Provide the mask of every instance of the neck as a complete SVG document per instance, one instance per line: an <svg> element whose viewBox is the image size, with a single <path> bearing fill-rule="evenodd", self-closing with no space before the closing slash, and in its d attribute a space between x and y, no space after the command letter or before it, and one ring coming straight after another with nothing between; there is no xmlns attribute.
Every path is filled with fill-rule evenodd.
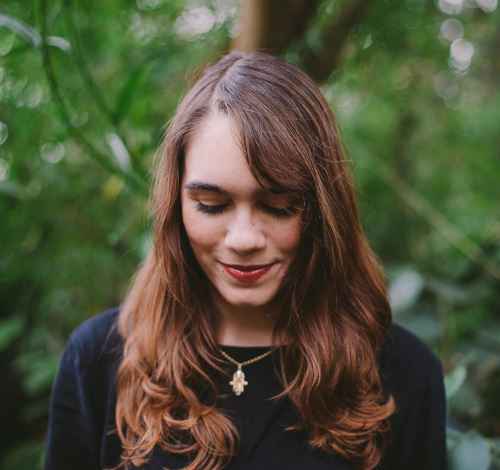
<svg viewBox="0 0 500 470"><path fill-rule="evenodd" d="M273 343L273 334L277 319L277 315L270 306L263 307L243 306L235 306L227 303L218 292L212 294L212 299L215 309L219 312L218 333L218 344L228 346L253 347L260 347L271 346Z"/></svg>

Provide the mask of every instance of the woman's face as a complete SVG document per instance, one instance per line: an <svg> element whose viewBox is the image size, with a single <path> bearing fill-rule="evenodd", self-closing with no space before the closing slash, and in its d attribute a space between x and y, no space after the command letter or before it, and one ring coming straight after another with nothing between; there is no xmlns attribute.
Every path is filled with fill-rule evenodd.
<svg viewBox="0 0 500 470"><path fill-rule="evenodd" d="M267 307L274 298L289 267L298 244L300 235L300 211L292 194L265 194L249 170L243 153L233 136L232 122L228 117L216 116L201 125L192 138L187 150L181 189L181 198L183 222L193 251L201 267L215 289L218 305L222 302L234 307Z"/></svg>

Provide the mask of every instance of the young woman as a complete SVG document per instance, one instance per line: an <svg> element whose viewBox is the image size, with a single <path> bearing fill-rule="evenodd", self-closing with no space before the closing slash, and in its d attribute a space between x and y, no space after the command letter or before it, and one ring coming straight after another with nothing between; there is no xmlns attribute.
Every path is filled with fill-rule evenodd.
<svg viewBox="0 0 500 470"><path fill-rule="evenodd" d="M392 322L382 271L365 240L359 223L353 188L332 110L314 83L298 68L274 56L258 53L243 55L234 51L207 70L182 102L164 140L155 191L155 247L140 270L123 307L92 318L74 332L63 356L53 391L46 459L46 470L115 468L174 469L328 469L445 470L444 401L441 366L423 343Z"/></svg>

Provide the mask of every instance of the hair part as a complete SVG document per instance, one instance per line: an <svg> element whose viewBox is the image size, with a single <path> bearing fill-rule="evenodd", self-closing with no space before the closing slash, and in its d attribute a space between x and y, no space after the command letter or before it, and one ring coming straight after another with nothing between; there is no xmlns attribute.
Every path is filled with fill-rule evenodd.
<svg viewBox="0 0 500 470"><path fill-rule="evenodd" d="M208 300L206 279L193 254L182 223L180 189L184 159L190 141L205 120L220 112L232 120L251 172L262 187L283 190L297 195L305 204L302 233L296 255L279 291L281 301L274 338L286 338L280 350L277 371L285 388L281 395L290 398L300 417L293 429L306 428L311 447L340 455L360 470L373 469L381 459L390 437L389 418L395 409L394 400L383 397L376 359L392 320L382 270L366 242L359 222L352 181L344 158L333 112L313 81L295 66L279 58L264 53L241 54L233 51L207 70L182 101L159 150L161 161L155 184L155 227L154 248L137 275L120 314L119 328L124 340L124 352L117 378L116 426L124 448L123 465L144 463L156 445L168 453L190 455L189 469L220 470L237 451L239 439L234 422L216 407L217 391L214 380L223 370L217 344L217 314Z"/></svg>

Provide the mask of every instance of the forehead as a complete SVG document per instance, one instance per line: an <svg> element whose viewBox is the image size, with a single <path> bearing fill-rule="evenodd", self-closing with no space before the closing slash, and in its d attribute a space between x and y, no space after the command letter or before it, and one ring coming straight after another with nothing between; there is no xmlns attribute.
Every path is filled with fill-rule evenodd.
<svg viewBox="0 0 500 470"><path fill-rule="evenodd" d="M186 150L182 185L197 182L204 182L220 186L232 193L237 193L243 191L255 192L260 186L250 171L244 154L237 139L238 133L236 127L229 117L217 115L201 124L198 130L194 133Z"/></svg>

